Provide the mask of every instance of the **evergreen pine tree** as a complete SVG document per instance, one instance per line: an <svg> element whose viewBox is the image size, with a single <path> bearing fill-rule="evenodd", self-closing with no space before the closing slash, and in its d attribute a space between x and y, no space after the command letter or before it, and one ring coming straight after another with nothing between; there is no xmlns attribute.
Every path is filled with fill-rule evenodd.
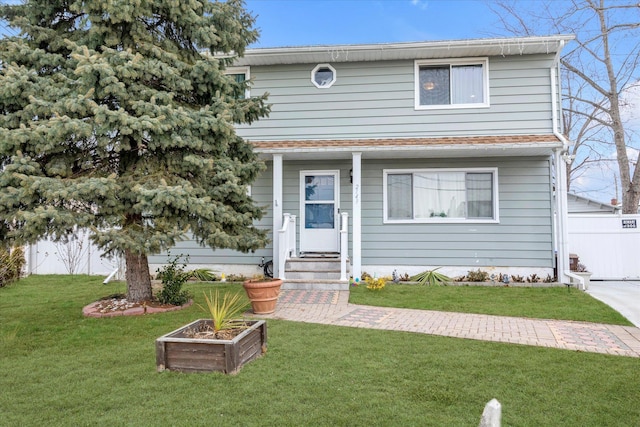
<svg viewBox="0 0 640 427"><path fill-rule="evenodd" d="M128 299L138 302L152 297L147 255L163 251L190 232L202 245L248 251L266 245L266 234L252 225L263 214L247 194L247 187L264 167L248 143L236 135L233 124L250 123L267 114L266 96L241 99L247 82L238 82L224 72L234 56L242 55L247 45L258 39L253 17L244 9L242 1L176 0L29 0L18 6L0 6L0 15L22 34L0 40L0 223L6 243L28 243L46 237L64 241L78 226L91 230L93 242L106 251L125 256Z"/></svg>

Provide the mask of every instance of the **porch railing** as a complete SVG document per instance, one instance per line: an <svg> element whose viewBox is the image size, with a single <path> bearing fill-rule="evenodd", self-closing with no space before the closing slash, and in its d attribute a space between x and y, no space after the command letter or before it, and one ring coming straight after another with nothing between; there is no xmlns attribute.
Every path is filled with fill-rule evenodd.
<svg viewBox="0 0 640 427"><path fill-rule="evenodd" d="M297 257L296 232L296 216L288 213L284 213L282 226L278 233L279 242L278 265L278 275L282 280L286 279L285 274L285 266L287 259ZM348 213L342 212L340 215L340 281L347 281L348 235Z"/></svg>
<svg viewBox="0 0 640 427"><path fill-rule="evenodd" d="M339 215L341 216L340 239L340 264L341 268L340 279L342 281L347 281L347 266L348 244L348 212L343 212Z"/></svg>
<svg viewBox="0 0 640 427"><path fill-rule="evenodd" d="M282 227L279 231L278 275L280 279L285 279L285 264L287 259L296 257L297 252L296 241L296 216L288 213L283 213L283 222Z"/></svg>

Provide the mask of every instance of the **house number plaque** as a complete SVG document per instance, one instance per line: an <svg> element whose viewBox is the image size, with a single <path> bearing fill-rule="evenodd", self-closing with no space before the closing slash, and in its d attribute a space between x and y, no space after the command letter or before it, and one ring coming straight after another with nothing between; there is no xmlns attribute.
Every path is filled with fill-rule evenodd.
<svg viewBox="0 0 640 427"><path fill-rule="evenodd" d="M636 219L623 219L622 222L622 228L624 229L628 229L633 228L633 229L637 228L637 224Z"/></svg>

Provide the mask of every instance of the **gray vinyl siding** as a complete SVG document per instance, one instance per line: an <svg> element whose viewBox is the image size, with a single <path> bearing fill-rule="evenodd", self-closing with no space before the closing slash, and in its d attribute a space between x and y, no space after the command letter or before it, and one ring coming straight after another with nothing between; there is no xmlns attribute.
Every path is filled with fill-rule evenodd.
<svg viewBox="0 0 640 427"><path fill-rule="evenodd" d="M546 158L520 158L514 159L440 160L377 162L370 161L363 163L362 250L362 263L368 265L465 266L539 267L544 268L553 267L552 207L550 187L550 161ZM452 168L479 167L498 167L499 213L500 222L496 224L477 223L447 224L383 224L382 169L427 168L433 167Z"/></svg>
<svg viewBox="0 0 640 427"><path fill-rule="evenodd" d="M332 63L337 73L337 81L329 89L318 89L310 82L311 70L318 64L301 64L251 67L251 75L254 82L251 92L256 95L268 92L272 110L270 116L248 125L238 126L238 134L250 140L329 139L396 138L520 134L549 134L552 129L550 75L549 68L552 64L553 55L531 55L527 56L491 57L489 61L490 108L454 108L427 110L414 110L414 61L359 62L355 63Z"/></svg>
<svg viewBox="0 0 640 427"><path fill-rule="evenodd" d="M542 267L553 268L552 205L550 186L550 160L546 158L480 158L476 159L367 160L362 160L362 265L413 266ZM447 168L467 168L472 167L498 167L499 210L500 222L496 224L469 223L459 224L383 224L383 197L382 186L384 169ZM300 227L300 170L340 170L340 209L349 213L349 248L352 249L352 186L349 180L350 160L328 161L283 161L283 212L296 215ZM193 241L184 241L172 250L172 254L189 253L191 262L201 264L258 264L262 255L271 260L272 253L271 246L252 254L243 254L232 251L201 248ZM262 205L268 205L267 213L261 223L266 229L272 225L271 196L272 172L270 167L253 186L253 196ZM165 262L165 257L155 262Z"/></svg>
<svg viewBox="0 0 640 427"><path fill-rule="evenodd" d="M270 242L266 248L257 250L253 253L243 253L238 251L226 249L218 249L214 250L207 246L201 246L194 240L190 238L186 238L185 240L178 242L170 251L172 258L177 255L189 255L189 264L202 264L206 265L221 264L259 264L263 255L267 259L271 259L272 255L272 246ZM252 197L258 206L262 207L264 214L262 219L256 222L257 226L268 231L269 243L272 238L271 228L273 221L272 198L272 172L271 163L267 163L268 168L252 186L251 191ZM163 253L157 255L149 256L149 264L164 264L167 260L167 255ZM261 273L257 269L255 273Z"/></svg>

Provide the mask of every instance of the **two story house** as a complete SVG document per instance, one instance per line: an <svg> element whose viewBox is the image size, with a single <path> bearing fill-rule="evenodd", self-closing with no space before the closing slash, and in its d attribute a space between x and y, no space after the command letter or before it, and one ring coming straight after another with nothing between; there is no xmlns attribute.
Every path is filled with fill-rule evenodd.
<svg viewBox="0 0 640 427"><path fill-rule="evenodd" d="M413 274L437 267L452 277L479 269L497 274L552 276L557 263L559 281L569 281L566 235L566 193L563 189L565 171L563 157L568 143L561 134L559 53L572 36L558 36L380 44L249 49L227 72L251 81L250 95L268 92L272 110L269 117L236 129L239 135L251 142L269 168L249 189L254 200L267 209L261 225L270 231L271 246L251 254L197 247L196 242L184 241L171 252L189 254L191 263L230 273L255 274L262 258L273 261L274 276L304 279L293 260L333 259L340 265L338 280L358 279L364 271L372 275ZM307 279L323 277L308 270ZM151 262L162 263L161 257L152 257Z"/></svg>

